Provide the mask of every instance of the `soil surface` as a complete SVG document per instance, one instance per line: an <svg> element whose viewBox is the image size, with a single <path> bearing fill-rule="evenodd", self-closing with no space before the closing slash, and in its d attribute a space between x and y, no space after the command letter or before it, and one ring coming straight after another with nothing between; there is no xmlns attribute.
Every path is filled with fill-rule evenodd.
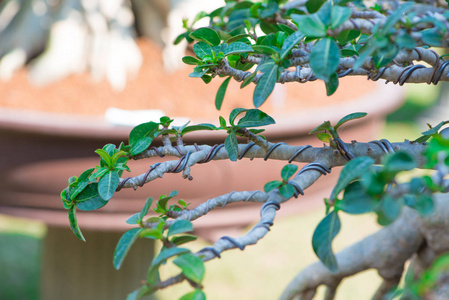
<svg viewBox="0 0 449 300"><path fill-rule="evenodd" d="M160 47L149 40L141 39L138 43L144 58L143 64L137 77L129 81L126 88L118 93L106 81L96 82L87 74L73 75L56 83L47 86L39 87L31 85L27 77L27 71L23 69L18 71L10 81L0 83L0 107L60 113L69 113L102 116L108 107L114 107L133 110L138 109L161 109L170 117L196 116L197 119L215 119L218 114L225 115L235 107L253 107L252 102L253 84L241 90L240 83L234 81L229 84L222 110L217 114L214 103L216 91L223 80L218 78L206 85L201 79L187 77L193 70L192 66L183 66L180 70L170 73L163 69ZM322 81L310 82L306 84L294 83L282 85L278 84L269 100L261 108L264 112L271 113L288 112L324 106L337 101L343 102L352 100L369 92L375 87L375 83L362 78L343 78L337 92L331 97L325 96L325 88Z"/></svg>

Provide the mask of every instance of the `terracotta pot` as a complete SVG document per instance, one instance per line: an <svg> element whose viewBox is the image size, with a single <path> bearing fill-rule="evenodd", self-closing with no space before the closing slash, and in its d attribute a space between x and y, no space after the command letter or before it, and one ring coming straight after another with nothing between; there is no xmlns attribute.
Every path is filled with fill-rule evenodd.
<svg viewBox="0 0 449 300"><path fill-rule="evenodd" d="M67 216L58 194L67 184L68 178L98 164L98 160L93 151L107 143L118 144L122 141L126 141L130 128L116 127L106 123L102 118L97 116L59 115L43 112L35 112L0 109L0 136L9 143L3 144L1 165L2 171L0 205L0 212L42 220L50 225L67 226ZM264 183L278 178L280 170L286 163L281 161L243 160L238 162L218 161L196 166L192 169L193 181L183 180L179 174L166 174L163 179L156 180L135 191L131 190L124 190L116 194L107 206L95 212L79 212L80 227L104 230L122 230L127 226L124 221L132 214L140 210L146 197L151 196L156 198L175 189L179 191L179 197L191 203L193 207L205 200L231 191L263 189ZM329 120L334 123L343 116L351 112L364 111L369 113L367 117L343 128L342 139L367 141L375 138L382 123L384 115L396 107L401 102L401 95L394 86L379 85L370 94L348 101L331 103L324 107L309 108L305 110L288 111L274 114L277 124L267 127L266 136L272 142L286 142L293 145L321 145L315 137L306 135L309 131L324 120ZM228 227L240 227L256 222L259 213L252 209L255 205L245 205L236 209L234 204L224 209L220 209L195 222L198 232L209 238ZM336 177L332 174L306 191L306 196L300 201L290 201L280 213L294 213L307 208L314 203L323 203L318 199L327 196ZM213 144L222 143L225 136L218 133L203 132L186 135L186 143ZM162 160L160 158L129 163L134 175L143 173L153 164ZM203 121L218 123L213 120L199 119L197 123ZM233 219L227 216L232 211Z"/></svg>

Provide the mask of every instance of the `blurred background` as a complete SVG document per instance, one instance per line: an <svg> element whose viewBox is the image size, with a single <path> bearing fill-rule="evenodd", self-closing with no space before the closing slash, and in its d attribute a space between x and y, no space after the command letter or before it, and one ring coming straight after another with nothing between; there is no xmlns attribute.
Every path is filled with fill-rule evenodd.
<svg viewBox="0 0 449 300"><path fill-rule="evenodd" d="M117 199L117 203L97 214L80 214L80 225L91 237L86 244L76 240L68 228L67 216L58 197L69 177L95 165L94 150L109 142L125 141L136 120L143 122L166 114L182 122L217 122L219 114L225 116L235 107L251 107L252 89L239 90L238 84L230 84L222 111L214 110L214 96L221 79L206 85L200 80L187 77L191 70L180 63L187 45L172 46L173 40L183 32L182 18L192 19L200 10L209 11L223 2L200 0L179 1L147 0L2 0L0 4L0 162L1 173L0 220L0 299L44 300L61 298L59 292L67 299L119 299L140 285L130 274L143 278L150 258L153 244L141 245L125 270L115 271L112 266L112 252L120 236L128 227L121 225L127 217L138 211L148 196L157 197L179 187L181 198L194 203L234 190L262 189L264 183L277 178L284 163L248 163L242 160L237 167L218 163L194 174L195 180L187 184L175 176L169 178L173 186L151 186ZM278 124L266 134L270 141L284 141L299 145L320 145L319 141L306 135L308 131L324 120L337 120L349 112L367 111L372 118L347 128L343 135L347 141L356 139L362 142L383 137L393 142L416 138L427 129L426 122L435 125L447 116L447 85L408 85L399 90L390 84L368 82L365 78L344 79L335 96L326 97L324 87L319 81L305 85L279 85L261 109L274 116ZM311 246L313 230L324 215L323 197L327 197L339 171L335 170L320 187L306 191L306 195L283 209L268 235L255 246L224 253L221 259L206 264L205 291L210 299L275 299L296 273L316 259ZM230 209L217 214L218 218L194 224L201 239L191 245L192 250L198 250L224 235L239 236L256 222L259 206L254 206L252 210ZM374 216L342 216L342 230L335 242L333 250L337 251L378 230ZM375 271L369 271L344 281L337 299L365 299L374 292L380 281ZM168 300L177 298L190 290L185 283L155 294L155 299ZM193 135L189 141L213 144L223 142L223 136L209 138ZM105 291L129 277L129 286L123 287L121 293L107 295ZM100 265L99 253L109 253L105 265ZM176 273L176 269L167 266L165 277ZM82 257L74 258L82 249L88 249ZM57 280L76 286L71 290ZM88 285L89 281L101 281L105 284ZM233 175L243 171L246 180ZM86 276L78 269L85 269L92 273ZM94 246L97 239L106 246ZM121 274L119 278L112 278L109 274ZM81 290L86 290L91 297L84 296ZM212 191L206 190L205 185L212 185ZM74 270L75 281L68 270ZM151 163L145 163L144 171Z"/></svg>

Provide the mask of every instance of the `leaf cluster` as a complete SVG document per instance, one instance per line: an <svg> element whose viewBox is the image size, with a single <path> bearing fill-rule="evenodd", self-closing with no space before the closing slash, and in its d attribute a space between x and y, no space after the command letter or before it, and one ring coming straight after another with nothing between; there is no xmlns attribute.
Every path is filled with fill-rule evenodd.
<svg viewBox="0 0 449 300"><path fill-rule="evenodd" d="M128 295L128 300L135 300L152 293L156 291L162 282L160 276L160 268L169 261L176 265L194 288L194 291L183 296L180 300L206 299L204 293L201 289L205 271L204 263L200 257L196 255L186 248L178 247L181 245L196 240L196 236L189 234L185 234L193 231L193 224L189 221L180 219L168 224L167 219L170 211L179 211L179 209L186 209L188 205L183 200L179 200L177 205L172 205L167 209L167 202L177 195L177 191L172 191L168 196L162 195L156 203L156 208L152 209L161 215L157 217L152 216L146 217L150 209L154 199L149 197L140 212L133 215L127 220L128 224L138 225L138 227L129 230L123 234L118 243L114 252L113 264L116 269L120 269L124 261L127 254L137 239L144 238L161 241L163 246L153 260L148 270L145 284L141 287Z"/></svg>

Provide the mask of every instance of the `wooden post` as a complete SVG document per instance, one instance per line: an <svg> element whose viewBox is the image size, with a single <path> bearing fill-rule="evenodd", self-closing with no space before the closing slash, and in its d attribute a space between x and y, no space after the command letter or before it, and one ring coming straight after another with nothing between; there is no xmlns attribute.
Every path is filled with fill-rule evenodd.
<svg viewBox="0 0 449 300"><path fill-rule="evenodd" d="M140 281L146 278L146 272L154 254L154 241L138 239L128 254L120 270L115 270L112 263L114 249L123 232L115 232L82 230L87 242L85 243L75 238L69 229L50 226L43 245L43 258L41 290L41 300L124 300L128 294L140 286ZM156 299L153 297L145 299Z"/></svg>

